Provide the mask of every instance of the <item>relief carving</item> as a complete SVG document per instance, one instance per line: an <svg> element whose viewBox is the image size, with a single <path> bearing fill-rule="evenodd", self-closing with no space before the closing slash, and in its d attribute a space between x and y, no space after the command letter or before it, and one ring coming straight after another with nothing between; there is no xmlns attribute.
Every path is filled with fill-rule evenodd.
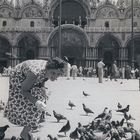
<svg viewBox="0 0 140 140"><path fill-rule="evenodd" d="M105 7L107 8L102 8L102 9L98 11L97 16L97 18L117 18L117 14L115 10L109 7Z"/></svg>
<svg viewBox="0 0 140 140"><path fill-rule="evenodd" d="M83 46L80 36L80 35L74 32L66 32L62 34L62 38L63 40L62 41L64 46L75 46L76 43L76 46Z"/></svg>
<svg viewBox="0 0 140 140"><path fill-rule="evenodd" d="M13 17L13 13L12 10L8 9L10 8L6 8L2 7L4 8L0 8L0 17L7 17L8 18Z"/></svg>
<svg viewBox="0 0 140 140"><path fill-rule="evenodd" d="M42 11L41 10L36 8L37 7L29 7L24 10L26 11L24 11L22 16L25 18L31 18L36 17L34 18L38 17L42 17Z"/></svg>
<svg viewBox="0 0 140 140"><path fill-rule="evenodd" d="M135 14L133 15L135 18L139 18L140 16L140 9L138 8L134 8L133 13ZM129 10L126 14L127 19L128 18L131 18L132 17L132 13L130 8Z"/></svg>

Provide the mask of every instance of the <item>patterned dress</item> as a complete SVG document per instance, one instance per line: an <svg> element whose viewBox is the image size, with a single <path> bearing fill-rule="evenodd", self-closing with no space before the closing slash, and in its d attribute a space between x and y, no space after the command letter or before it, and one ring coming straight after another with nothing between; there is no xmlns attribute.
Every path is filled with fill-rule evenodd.
<svg viewBox="0 0 140 140"><path fill-rule="evenodd" d="M37 77L36 81L35 82L30 90L30 92L35 98L44 102L46 100L44 94L43 89L42 91L42 86L45 78L45 69L47 62L48 61L42 60L28 60L19 64L11 71L10 75L10 79L9 96L6 108L4 114L9 120L12 123L16 125L23 126L37 127L38 123L39 120L42 113L36 106L25 97L21 94L21 83L23 82L27 75L29 71L32 71Z"/></svg>

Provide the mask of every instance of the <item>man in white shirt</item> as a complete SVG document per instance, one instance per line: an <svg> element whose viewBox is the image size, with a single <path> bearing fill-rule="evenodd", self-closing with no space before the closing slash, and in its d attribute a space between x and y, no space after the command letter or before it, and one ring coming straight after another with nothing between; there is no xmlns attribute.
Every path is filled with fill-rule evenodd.
<svg viewBox="0 0 140 140"><path fill-rule="evenodd" d="M104 65L103 60L100 60L97 65L98 69L98 73L99 83L102 83L103 82L104 70L103 71L105 64Z"/></svg>

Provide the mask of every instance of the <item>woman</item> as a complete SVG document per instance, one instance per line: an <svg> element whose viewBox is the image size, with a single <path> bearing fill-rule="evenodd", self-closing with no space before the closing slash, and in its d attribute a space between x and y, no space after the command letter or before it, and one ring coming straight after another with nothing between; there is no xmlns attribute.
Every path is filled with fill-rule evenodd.
<svg viewBox="0 0 140 140"><path fill-rule="evenodd" d="M62 75L65 71L66 62L59 58L55 58L49 61L41 60L28 60L21 63L16 66L10 73L9 97L5 111L5 115L9 120L12 123L16 125L23 126L25 126L24 127L20 135L24 140L28 140L28 133L32 128L37 127L40 119L40 117L43 111L46 111L46 104L44 103L46 99L45 88L43 87L46 80L50 79L52 81L56 80L58 76Z"/></svg>

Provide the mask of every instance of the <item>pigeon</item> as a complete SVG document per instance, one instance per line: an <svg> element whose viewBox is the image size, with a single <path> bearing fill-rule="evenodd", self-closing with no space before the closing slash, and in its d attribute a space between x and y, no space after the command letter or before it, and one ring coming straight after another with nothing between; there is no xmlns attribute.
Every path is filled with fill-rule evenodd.
<svg viewBox="0 0 140 140"><path fill-rule="evenodd" d="M57 138L55 136L53 139L52 135L48 134L48 136L47 137L51 140L57 140Z"/></svg>
<svg viewBox="0 0 140 140"><path fill-rule="evenodd" d="M117 106L119 110L120 108L121 110L122 106L118 101L118 105Z"/></svg>
<svg viewBox="0 0 140 140"><path fill-rule="evenodd" d="M46 114L46 116L51 116L51 114L47 112L45 112Z"/></svg>
<svg viewBox="0 0 140 140"><path fill-rule="evenodd" d="M115 126L118 127L119 126L123 126L124 122L125 119L123 118L120 122L118 121L117 120Z"/></svg>
<svg viewBox="0 0 140 140"><path fill-rule="evenodd" d="M106 107L105 107L103 112L96 117L95 118L94 120L99 118L104 119L105 115L106 117L107 112L106 112L108 108Z"/></svg>
<svg viewBox="0 0 140 140"><path fill-rule="evenodd" d="M71 132L69 136L71 138L69 139L74 139L75 140L79 138L78 128L77 128L72 132Z"/></svg>
<svg viewBox="0 0 140 140"><path fill-rule="evenodd" d="M86 130L79 121L78 124L78 132L81 134L86 132Z"/></svg>
<svg viewBox="0 0 140 140"><path fill-rule="evenodd" d="M90 109L86 107L84 103L81 105L83 105L83 109L86 113L87 116L89 113L93 113L94 115L94 112Z"/></svg>
<svg viewBox="0 0 140 140"><path fill-rule="evenodd" d="M129 106L128 104L126 108L116 110L116 112L118 112L125 113L129 111L130 104Z"/></svg>
<svg viewBox="0 0 140 140"><path fill-rule="evenodd" d="M70 100L68 104L71 108L71 110L74 106L75 108L74 102L73 104Z"/></svg>
<svg viewBox="0 0 140 140"><path fill-rule="evenodd" d="M12 136L10 140L17 140L15 136Z"/></svg>
<svg viewBox="0 0 140 140"><path fill-rule="evenodd" d="M84 97L91 96L83 91L83 95L86 96Z"/></svg>
<svg viewBox="0 0 140 140"><path fill-rule="evenodd" d="M124 113L124 119L125 117L126 121L131 120L135 120L129 113L129 115L126 113Z"/></svg>
<svg viewBox="0 0 140 140"><path fill-rule="evenodd" d="M110 121L112 117L112 110L108 110L110 111L106 114L105 119L105 120L109 120Z"/></svg>
<svg viewBox="0 0 140 140"><path fill-rule="evenodd" d="M69 120L68 120L66 124L67 125L65 125L58 131L60 132L64 132L64 133L66 137L66 131L67 133L70 129L71 128Z"/></svg>
<svg viewBox="0 0 140 140"><path fill-rule="evenodd" d="M64 120L68 119L62 115L57 113L53 110L54 117L58 120L56 121L58 122L63 119Z"/></svg>
<svg viewBox="0 0 140 140"><path fill-rule="evenodd" d="M120 83L121 84L123 84L122 80Z"/></svg>
<svg viewBox="0 0 140 140"><path fill-rule="evenodd" d="M9 129L9 125L5 125L5 126L0 127L0 140L4 139L5 135L5 131L6 131L8 127Z"/></svg>

